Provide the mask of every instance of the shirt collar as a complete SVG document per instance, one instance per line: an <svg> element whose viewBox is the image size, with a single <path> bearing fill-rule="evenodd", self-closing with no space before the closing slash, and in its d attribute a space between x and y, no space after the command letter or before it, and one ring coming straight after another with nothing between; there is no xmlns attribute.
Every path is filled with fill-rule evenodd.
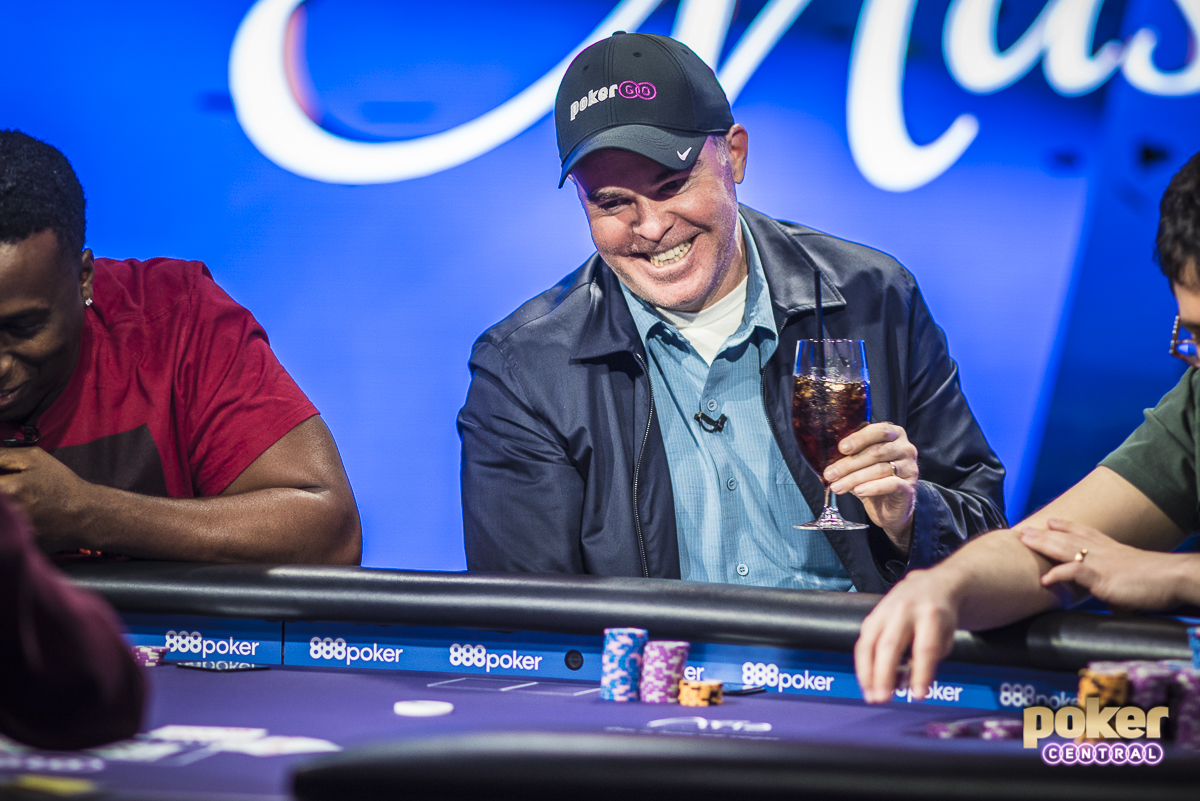
<svg viewBox="0 0 1200 801"><path fill-rule="evenodd" d="M748 275L745 315L741 324L729 341L729 345L737 344L749 337L756 328L763 329L766 340L777 340L777 331L759 250L747 222L739 211L738 218L745 245ZM640 338L644 347L652 334L675 340L686 347L686 340L676 329L661 318L651 305L628 289L623 282L619 282L624 297L632 316Z"/></svg>

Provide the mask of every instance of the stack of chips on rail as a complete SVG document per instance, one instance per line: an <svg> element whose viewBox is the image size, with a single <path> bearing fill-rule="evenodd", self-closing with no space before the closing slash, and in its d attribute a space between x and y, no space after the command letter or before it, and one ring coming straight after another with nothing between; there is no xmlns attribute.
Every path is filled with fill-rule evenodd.
<svg viewBox="0 0 1200 801"><path fill-rule="evenodd" d="M601 658L601 696L603 700L623 702L636 701L639 697L639 688L643 651L648 638L648 633L645 629L631 628L607 628L604 632L605 636Z"/></svg>
<svg viewBox="0 0 1200 801"><path fill-rule="evenodd" d="M171 649L165 646L151 646L139 645L130 647L136 662L141 666L146 667L158 666L161 663L163 658Z"/></svg>
<svg viewBox="0 0 1200 801"><path fill-rule="evenodd" d="M1080 672L1079 706L1084 707L1088 698L1096 697L1100 707L1124 705L1128 703L1146 711L1158 706L1168 705L1172 711L1164 722L1163 735L1169 737L1173 736L1177 744L1183 748L1200 749L1200 672L1185 660L1162 660L1157 662L1141 661L1111 662L1093 662Z"/></svg>
<svg viewBox="0 0 1200 801"><path fill-rule="evenodd" d="M716 680L694 680L682 679L679 683L679 702L681 706L696 707L702 707L719 705L723 704L723 682Z"/></svg>
<svg viewBox="0 0 1200 801"><path fill-rule="evenodd" d="M679 694L679 684L683 677L691 643L680 641L651 640L645 643L641 667L640 692L641 701L645 703L677 703Z"/></svg>

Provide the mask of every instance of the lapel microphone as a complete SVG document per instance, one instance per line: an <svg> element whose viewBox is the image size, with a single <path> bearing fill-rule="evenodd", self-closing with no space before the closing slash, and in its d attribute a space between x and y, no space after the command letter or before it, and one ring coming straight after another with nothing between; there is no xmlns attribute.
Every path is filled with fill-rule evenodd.
<svg viewBox="0 0 1200 801"><path fill-rule="evenodd" d="M694 418L703 430L710 433L718 433L722 431L728 419L726 415L722 414L719 418L715 420L702 413L696 413Z"/></svg>
<svg viewBox="0 0 1200 801"><path fill-rule="evenodd" d="M20 438L13 437L1 440L0 445L7 447L26 447L35 445L40 439L40 432L38 428L29 424L21 425L19 430Z"/></svg>

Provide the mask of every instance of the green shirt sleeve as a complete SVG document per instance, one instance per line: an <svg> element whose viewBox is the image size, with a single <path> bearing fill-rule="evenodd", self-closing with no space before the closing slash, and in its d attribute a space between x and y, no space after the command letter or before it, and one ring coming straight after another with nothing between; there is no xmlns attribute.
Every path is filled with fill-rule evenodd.
<svg viewBox="0 0 1200 801"><path fill-rule="evenodd" d="M1156 407L1145 411L1145 421L1114 451L1101 462L1101 466L1110 468L1132 484L1186 532L1195 532L1200 525L1200 497L1198 493L1197 458L1198 442L1197 399L1200 394L1200 370L1188 369L1177 385L1162 398Z"/></svg>

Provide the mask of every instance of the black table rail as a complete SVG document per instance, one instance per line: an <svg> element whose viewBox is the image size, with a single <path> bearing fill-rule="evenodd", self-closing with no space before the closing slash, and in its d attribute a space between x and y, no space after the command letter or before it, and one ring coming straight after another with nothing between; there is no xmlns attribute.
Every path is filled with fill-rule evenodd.
<svg viewBox="0 0 1200 801"><path fill-rule="evenodd" d="M655 637L717 643L748 644L804 650L852 651L862 621L882 596L868 594L773 589L655 579L546 575L427 572L347 567L280 565L217 565L171 562L134 561L130 562L69 562L62 566L76 583L101 594L121 612L292 621L321 621L597 635L608 626L635 626L649 629ZM1074 671L1092 660L1191 659L1185 624L1174 618L1059 610L988 632L957 631L951 661Z"/></svg>
<svg viewBox="0 0 1200 801"><path fill-rule="evenodd" d="M1198 770L1196 758L1173 759L1154 766L1051 766L1010 754L948 754L914 749L850 748L811 743L684 739L564 733L491 732L364 747L315 761L297 771L292 789L300 801L376 800L402 798L418 801L559 798L575 801L657 801L682 797L694 801L824 799L831 801L1113 801L1141 798L1169 801L1196 799Z"/></svg>

